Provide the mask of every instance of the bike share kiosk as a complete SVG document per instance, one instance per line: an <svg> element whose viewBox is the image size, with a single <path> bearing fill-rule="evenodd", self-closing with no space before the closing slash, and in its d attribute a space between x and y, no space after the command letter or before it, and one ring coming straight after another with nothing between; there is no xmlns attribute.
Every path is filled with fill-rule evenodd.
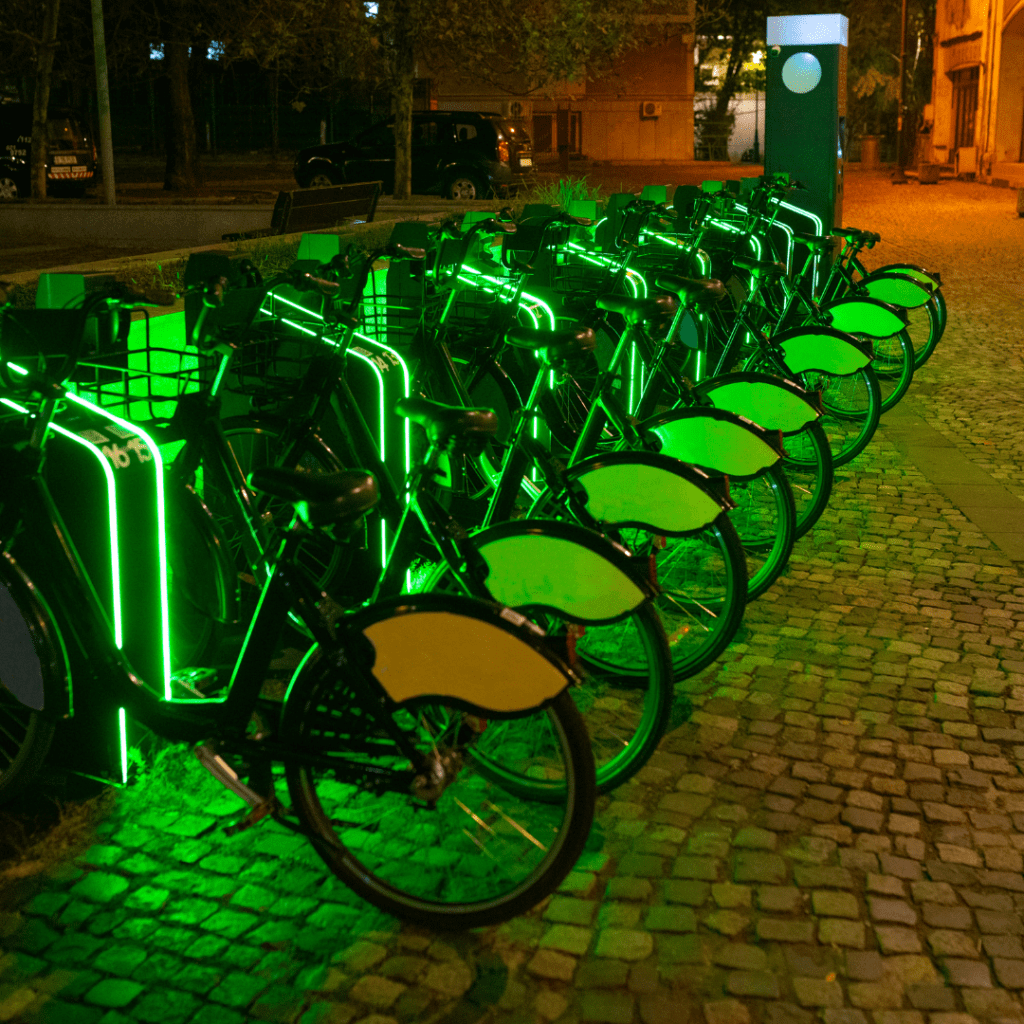
<svg viewBox="0 0 1024 1024"><path fill-rule="evenodd" d="M776 222L800 233L823 235L842 225L843 172L846 144L846 94L848 19L838 14L768 17L767 28L765 139L765 174L787 173L804 187L789 195ZM786 231L786 251L790 250L790 231Z"/></svg>

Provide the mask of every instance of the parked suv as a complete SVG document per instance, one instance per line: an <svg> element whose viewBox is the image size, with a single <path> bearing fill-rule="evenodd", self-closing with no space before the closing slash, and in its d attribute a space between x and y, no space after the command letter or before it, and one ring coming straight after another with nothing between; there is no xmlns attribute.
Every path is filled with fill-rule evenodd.
<svg viewBox="0 0 1024 1024"><path fill-rule="evenodd" d="M532 168L532 145L523 126L492 113L427 111L414 112L412 126L412 191L416 193L439 192L452 199L471 200L515 191ZM302 188L382 179L387 195L394 190L394 118L361 132L349 141L308 148L298 154L293 173Z"/></svg>
<svg viewBox="0 0 1024 1024"><path fill-rule="evenodd" d="M47 172L48 190L51 194L81 195L94 178L97 152L76 111L52 109L47 118L48 138ZM31 192L30 180L32 121L32 107L27 103L0 103L0 201L28 198Z"/></svg>

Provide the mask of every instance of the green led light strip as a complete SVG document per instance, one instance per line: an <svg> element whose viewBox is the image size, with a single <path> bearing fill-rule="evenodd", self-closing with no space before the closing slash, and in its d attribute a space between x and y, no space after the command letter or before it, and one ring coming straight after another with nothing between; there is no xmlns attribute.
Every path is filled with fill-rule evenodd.
<svg viewBox="0 0 1024 1024"><path fill-rule="evenodd" d="M158 445L147 433L136 424L117 416L85 399L67 391L66 399L94 413L106 418L116 425L137 435L145 443L153 459L156 483L157 532L159 585L161 617L161 646L163 666L164 697L171 700L171 668L169 603L167 586L168 574L164 490L163 461Z"/></svg>
<svg viewBox="0 0 1024 1024"><path fill-rule="evenodd" d="M127 740L126 717L125 709L121 706L118 710L120 741L120 748L122 779L122 784L127 784L128 778L128 749Z"/></svg>
<svg viewBox="0 0 1024 1024"><path fill-rule="evenodd" d="M402 356L392 347L376 339L371 338L360 332L355 332L355 337L380 348L392 356L397 362L403 372L404 392L404 397L409 397L411 392L411 376L408 365ZM404 422L405 463L406 476L411 470L412 465L411 456L411 424L409 419L405 417ZM405 500L409 501L409 495Z"/></svg>
<svg viewBox="0 0 1024 1024"><path fill-rule="evenodd" d="M116 503L116 488L113 470L108 459L92 444L74 433L51 421L50 429L70 439L88 450L96 457L104 471L107 483L108 497L108 513L110 540L112 587L112 602L114 637L116 648L121 649L123 645L118 526Z"/></svg>
<svg viewBox="0 0 1024 1024"><path fill-rule="evenodd" d="M556 320L553 310L542 298L523 291L521 298L527 300L540 308L547 314L552 331L556 329ZM477 276L503 290L512 287L512 282L493 277L471 267L463 266L463 271ZM478 288L490 294L497 294L493 291L480 285L476 282L464 279L460 273L459 280Z"/></svg>

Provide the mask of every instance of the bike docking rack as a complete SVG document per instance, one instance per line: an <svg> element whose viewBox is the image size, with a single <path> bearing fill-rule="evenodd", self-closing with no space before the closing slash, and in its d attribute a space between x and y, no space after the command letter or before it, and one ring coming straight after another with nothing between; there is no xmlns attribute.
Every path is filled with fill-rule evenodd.
<svg viewBox="0 0 1024 1024"><path fill-rule="evenodd" d="M141 423L169 413L169 398L199 386L197 361L181 351L156 345L145 321L101 316L88 354L67 382L68 396L52 423L43 473L67 531L85 565L111 625L114 642L144 678L161 681L165 698L172 695L170 642L171 632L163 468L168 455ZM8 358L15 355L31 367L40 355L55 359L54 345L83 331L86 316L78 309L35 309L10 312L3 318L0 345ZM54 748L54 761L77 772L115 783L127 782L127 722L122 708L116 722L95 723L101 744L62 744ZM3 399L0 414L8 422L32 413L34 402Z"/></svg>

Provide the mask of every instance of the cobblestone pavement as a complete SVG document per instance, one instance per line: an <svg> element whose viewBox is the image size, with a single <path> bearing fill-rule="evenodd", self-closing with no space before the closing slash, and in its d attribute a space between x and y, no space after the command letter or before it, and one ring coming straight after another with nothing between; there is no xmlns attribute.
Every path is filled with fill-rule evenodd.
<svg viewBox="0 0 1024 1024"><path fill-rule="evenodd" d="M747 613L742 633L713 671L690 687L705 691L692 721L670 734L638 778L602 803L598 828L604 839L546 905L501 927L452 937L401 926L336 885L307 845L271 824L231 839L197 835L236 805L212 788L184 809L149 799L146 786L123 794L90 850L46 875L19 879L21 909L0 919L0 1021L111 1024L128 1021L222 1024L253 1020L326 1024L416 1022L527 1024L538 1021L664 1024L1024 1024L1024 774L1024 578L1008 552L1024 526L1024 442L1019 313L1024 248L1012 192L963 183L893 188L882 176L856 175L849 180L846 222L883 232L878 262L909 258L941 270L951 314L947 337L865 455L839 474L832 505L813 534L798 544L787 575ZM936 478L943 459L913 459L943 449L976 469L968 483L1000 501L997 530L970 488Z"/></svg>

